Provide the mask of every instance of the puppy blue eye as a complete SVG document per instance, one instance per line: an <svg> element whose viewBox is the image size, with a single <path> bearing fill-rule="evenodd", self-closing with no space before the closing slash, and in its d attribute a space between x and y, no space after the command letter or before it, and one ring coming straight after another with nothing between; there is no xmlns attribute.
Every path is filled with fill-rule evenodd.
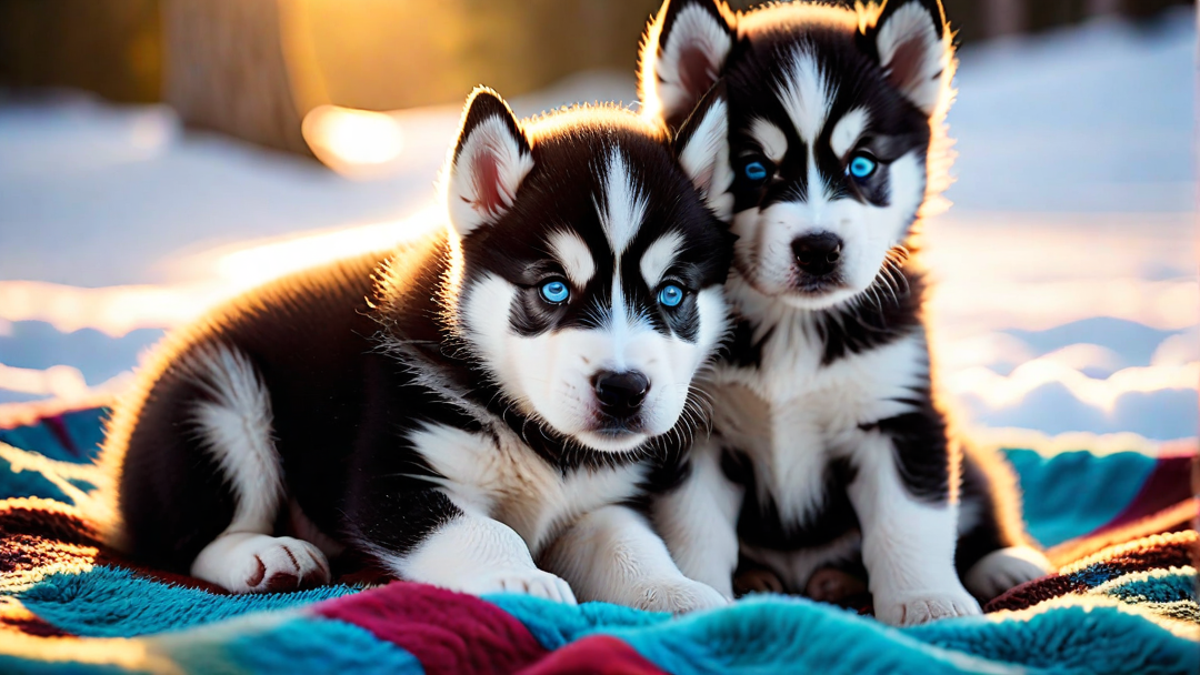
<svg viewBox="0 0 1200 675"><path fill-rule="evenodd" d="M870 177L875 171L877 167L877 162L872 158L864 154L856 154L851 160L847 170L850 175L858 179L864 179Z"/></svg>
<svg viewBox="0 0 1200 675"><path fill-rule="evenodd" d="M676 307L681 303L684 297L683 291L677 286L673 284L669 284L661 289L658 294L658 299L659 303L666 307Z"/></svg>
<svg viewBox="0 0 1200 675"><path fill-rule="evenodd" d="M747 178L754 181L761 181L767 177L767 170L762 163L755 161L747 164L744 168L744 172Z"/></svg>
<svg viewBox="0 0 1200 675"><path fill-rule="evenodd" d="M565 301L569 296L569 289L566 284L561 281L551 281L541 286L541 294L546 301L557 304Z"/></svg>

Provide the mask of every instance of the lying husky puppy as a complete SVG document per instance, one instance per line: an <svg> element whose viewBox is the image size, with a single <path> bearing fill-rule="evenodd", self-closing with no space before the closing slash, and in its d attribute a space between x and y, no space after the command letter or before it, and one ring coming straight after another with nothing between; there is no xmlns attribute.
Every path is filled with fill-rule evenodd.
<svg viewBox="0 0 1200 675"><path fill-rule="evenodd" d="M882 7L773 4L735 16L720 0L668 0L649 29L642 56L642 96L647 112L677 126L719 76L728 98L735 254L727 290L736 318L735 341L714 375L714 439L695 450L686 483L658 506L656 519L683 572L729 595L739 548L747 559L772 571L789 591L805 591L815 570L827 565L865 563L877 616L890 624L913 624L940 617L979 613L979 605L960 580L981 600L1044 573L1047 564L1023 533L1013 481L998 458L963 452L951 436L933 390L922 302L924 281L912 257L914 224L945 185L948 156L944 128L954 65L950 34L938 0L895 0Z"/></svg>
<svg viewBox="0 0 1200 675"><path fill-rule="evenodd" d="M403 578L475 594L514 591L566 602L597 599L675 613L725 602L713 589L683 577L643 517L626 505L642 501L656 458L692 436L693 376L708 364L728 324L722 289L729 263L729 234L703 201L724 171L725 101L711 98L673 148L662 131L629 111L600 107L566 110L521 123L492 91L480 88L469 99L444 177L449 226L394 251L344 260L277 281L234 300L166 340L140 376L140 388L114 412L104 449L118 473L114 542L141 563L191 574L236 593L278 591L331 581L329 557L346 548Z"/></svg>

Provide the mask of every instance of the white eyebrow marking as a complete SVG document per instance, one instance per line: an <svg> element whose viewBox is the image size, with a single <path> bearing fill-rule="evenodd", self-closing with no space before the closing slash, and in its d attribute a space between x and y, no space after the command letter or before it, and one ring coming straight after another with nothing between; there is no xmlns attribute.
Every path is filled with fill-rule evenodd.
<svg viewBox="0 0 1200 675"><path fill-rule="evenodd" d="M752 123L750 130L750 134L759 145L767 157L776 164L780 163L786 155L788 149L788 145L786 137L782 130L774 124L761 118L755 118Z"/></svg>
<svg viewBox="0 0 1200 675"><path fill-rule="evenodd" d="M792 60L778 96L802 140L810 147L823 127L836 94L836 90L821 70L813 53L808 45L802 45L796 49L792 56Z"/></svg>
<svg viewBox="0 0 1200 675"><path fill-rule="evenodd" d="M614 147L609 156L605 186L605 205L597 205L602 226L615 255L619 258L642 224L648 204L646 196L639 193L637 187L621 153Z"/></svg>
<svg viewBox="0 0 1200 675"><path fill-rule="evenodd" d="M683 244L683 236L677 232L669 232L658 239L645 251L640 262L640 269L649 288L653 289L661 282L664 275L674 261Z"/></svg>
<svg viewBox="0 0 1200 675"><path fill-rule="evenodd" d="M608 159L605 181L605 204L596 204L602 227L611 247L614 258L610 307L607 312L606 328L612 340L615 365L618 369L624 368L626 351L631 336L642 327L637 315L627 306L621 279L622 255L643 223L648 205L648 198L639 192L623 157L617 148L613 148Z"/></svg>
<svg viewBox="0 0 1200 675"><path fill-rule="evenodd" d="M848 112L837 122L831 134L830 143L833 152L840 158L844 158L846 154L855 144L866 129L870 120L868 112L865 108L857 107Z"/></svg>
<svg viewBox="0 0 1200 675"><path fill-rule="evenodd" d="M807 183L806 198L805 202L815 208L819 209L826 203L829 191L829 187L825 182L822 177L816 163L812 146L808 146L807 157Z"/></svg>
<svg viewBox="0 0 1200 675"><path fill-rule="evenodd" d="M594 275L595 271L595 264L590 249L577 233L563 230L557 230L550 235L548 241L553 254L563 267L570 281L580 288L584 288Z"/></svg>

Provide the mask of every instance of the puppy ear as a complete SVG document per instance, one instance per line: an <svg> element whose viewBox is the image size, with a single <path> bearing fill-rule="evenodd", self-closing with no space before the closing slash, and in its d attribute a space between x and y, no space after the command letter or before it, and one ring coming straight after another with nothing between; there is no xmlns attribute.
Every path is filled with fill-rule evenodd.
<svg viewBox="0 0 1200 675"><path fill-rule="evenodd" d="M673 141L674 148L680 164L702 196L707 205L720 220L727 221L731 220L734 198L730 191L734 176L730 161L730 148L728 138L728 109L724 81L721 80L704 96L683 124Z"/></svg>
<svg viewBox="0 0 1200 675"><path fill-rule="evenodd" d="M875 55L887 74L888 80L922 111L930 116L949 93L953 53L950 32L940 0L886 0L872 26L869 17L865 17L863 34L865 50Z"/></svg>
<svg viewBox="0 0 1200 675"><path fill-rule="evenodd" d="M448 165L446 184L448 208L451 221L460 236L465 237L482 224L493 222L511 207L520 184L533 166L529 143L512 111L499 95L487 88L476 88L469 97L463 114L459 136Z"/></svg>
<svg viewBox="0 0 1200 675"><path fill-rule="evenodd" d="M735 17L723 0L666 0L648 27L641 44L639 75L639 95L645 115L663 120L670 129L677 129L721 74L734 41Z"/></svg>

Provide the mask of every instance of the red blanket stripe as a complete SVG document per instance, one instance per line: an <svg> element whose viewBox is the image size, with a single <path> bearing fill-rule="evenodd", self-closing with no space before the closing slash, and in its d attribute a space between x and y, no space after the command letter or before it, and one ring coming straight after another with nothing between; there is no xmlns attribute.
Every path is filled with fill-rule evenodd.
<svg viewBox="0 0 1200 675"><path fill-rule="evenodd" d="M369 631L378 638L393 643L417 657L428 675L455 675L466 672L497 675L517 672L544 657L547 652L522 623L496 606L476 597L418 584L395 582L383 588L324 602L315 607L314 611L323 616L352 623Z"/></svg>

